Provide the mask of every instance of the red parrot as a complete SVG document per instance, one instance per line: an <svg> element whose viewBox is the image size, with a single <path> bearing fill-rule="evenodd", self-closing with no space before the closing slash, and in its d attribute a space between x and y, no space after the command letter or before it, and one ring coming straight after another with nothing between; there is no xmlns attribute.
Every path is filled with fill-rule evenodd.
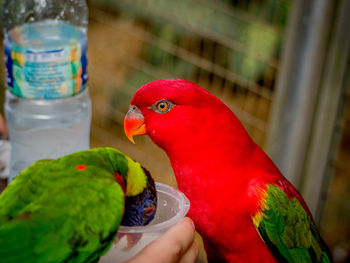
<svg viewBox="0 0 350 263"><path fill-rule="evenodd" d="M178 188L187 195L191 203L189 215L195 223L197 230L202 237L209 262L320 262L324 263L333 261L329 250L317 231L311 214L305 202L299 193L281 173L271 160L258 145L254 143L234 113L219 99L194 83L178 79L153 81L141 87L134 95L124 122L125 133L132 142L135 135L147 134L168 155L178 183Z"/></svg>

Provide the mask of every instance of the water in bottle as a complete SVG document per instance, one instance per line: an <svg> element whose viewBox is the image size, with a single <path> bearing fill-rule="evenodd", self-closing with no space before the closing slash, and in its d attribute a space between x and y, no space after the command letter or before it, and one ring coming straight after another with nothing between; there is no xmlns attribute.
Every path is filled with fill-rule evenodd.
<svg viewBox="0 0 350 263"><path fill-rule="evenodd" d="M35 161L40 159L55 158L81 150L89 149L89 136L91 116L91 105L87 88L84 91L73 97L50 100L26 99L17 97L10 93L10 91L6 91L5 111L10 135L11 148L10 177L16 175Z"/></svg>

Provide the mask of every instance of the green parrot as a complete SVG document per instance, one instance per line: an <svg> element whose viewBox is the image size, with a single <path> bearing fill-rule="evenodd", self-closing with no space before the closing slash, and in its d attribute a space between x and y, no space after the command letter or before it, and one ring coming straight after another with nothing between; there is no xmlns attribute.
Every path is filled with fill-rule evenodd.
<svg viewBox="0 0 350 263"><path fill-rule="evenodd" d="M0 196L0 262L12 263L89 262L98 262L99 258L107 252L116 236L119 225L144 225L149 223L155 215L157 201L154 182L149 173L142 166L119 151L111 148L96 148L91 150L74 153L54 160L40 160L21 172Z"/></svg>

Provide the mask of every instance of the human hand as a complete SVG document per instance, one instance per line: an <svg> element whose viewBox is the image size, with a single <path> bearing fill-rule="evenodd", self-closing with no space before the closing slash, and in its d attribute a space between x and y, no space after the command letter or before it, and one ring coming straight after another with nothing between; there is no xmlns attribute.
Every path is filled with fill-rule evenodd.
<svg viewBox="0 0 350 263"><path fill-rule="evenodd" d="M132 258L124 263L191 263L195 262L198 256L198 247L194 241L194 236L195 228L193 222L190 218L186 217L181 220L174 226L168 230L168 231L145 247L142 251Z"/></svg>

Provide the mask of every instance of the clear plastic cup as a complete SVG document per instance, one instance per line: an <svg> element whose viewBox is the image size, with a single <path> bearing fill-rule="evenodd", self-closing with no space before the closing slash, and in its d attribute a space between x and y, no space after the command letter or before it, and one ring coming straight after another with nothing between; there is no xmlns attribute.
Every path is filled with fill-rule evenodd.
<svg viewBox="0 0 350 263"><path fill-rule="evenodd" d="M156 182L156 185L158 202L157 211L155 217L149 225L143 226L136 226L132 227L122 226L119 228L117 237L113 245L105 256L101 258L100 263L114 263L123 262L135 255L143 248L152 241L156 239L174 225L182 218L186 215L190 207L190 203L187 197L180 191L168 185Z"/></svg>

